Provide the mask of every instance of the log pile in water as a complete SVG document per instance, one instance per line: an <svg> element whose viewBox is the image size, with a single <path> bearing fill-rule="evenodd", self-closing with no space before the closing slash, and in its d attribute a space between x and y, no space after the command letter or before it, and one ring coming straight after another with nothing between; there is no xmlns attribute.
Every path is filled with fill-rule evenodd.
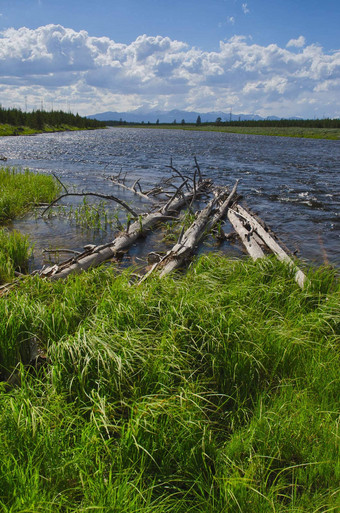
<svg viewBox="0 0 340 513"><path fill-rule="evenodd" d="M41 270L39 274L54 280L67 277L70 273L78 273L99 265L103 262L118 256L121 253L129 248L133 243L150 230L160 223L174 218L180 209L191 204L195 198L205 192L208 192L212 185L210 180L200 180L197 184L194 182L192 187L184 194L183 189L187 184L187 180L184 180L180 186L176 188L176 192L172 195L170 199L154 212L139 216L131 225L129 225L126 231L121 233L112 241L107 244L98 246L90 246L82 253L73 258L67 260L59 265L55 265Z"/></svg>
<svg viewBox="0 0 340 513"><path fill-rule="evenodd" d="M127 250L132 244L165 221L176 219L184 207L196 217L187 230L183 228L176 244L163 257L157 256L150 270L141 278L140 283L157 271L163 276L187 263L202 240L214 229L228 218L245 249L253 260L265 257L266 253L273 252L279 260L286 262L294 270L295 279L302 289L306 283L306 277L266 225L252 213L238 203L237 192L238 180L230 191L228 187L217 187L208 179L204 179L197 161L195 157L195 171L192 177L185 175L174 167L172 161L169 167L174 174L145 192L141 189L140 180L136 180L131 187L125 184L126 175L122 179L121 174L110 178L114 184L130 191L150 204L150 211L145 214L138 214L126 203L113 195L105 197L118 203L133 216L133 222L127 226L126 230L118 233L115 239L104 245L95 246L91 244L87 245L81 253L73 252L74 256L57 265L46 267L34 273L52 280L62 279L73 273L80 273L118 256ZM70 193L62 183L66 192L46 208L45 212L60 199L72 195L87 195L103 197L104 195L93 193ZM205 195L209 200L201 211L194 211L194 204ZM0 289L7 290L11 286L4 285Z"/></svg>

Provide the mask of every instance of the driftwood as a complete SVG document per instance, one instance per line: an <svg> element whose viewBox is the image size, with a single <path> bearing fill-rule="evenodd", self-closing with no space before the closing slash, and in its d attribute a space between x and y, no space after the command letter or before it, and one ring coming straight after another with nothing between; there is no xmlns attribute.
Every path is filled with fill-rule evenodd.
<svg viewBox="0 0 340 513"><path fill-rule="evenodd" d="M68 249L45 250L46 253L72 253L73 256L62 262L31 273L53 280L62 279L73 273L80 273L111 259L119 257L125 251L138 239L159 224L170 219L173 220L184 206L195 216L195 220L186 231L183 227L177 242L163 257L154 252L149 255L149 263L152 267L139 282L140 283L156 270L160 270L160 276L164 276L181 266L190 258L200 241L211 231L217 232L218 237L230 240L234 234L225 234L221 226L226 215L253 260L265 257L264 248L271 251L282 261L286 262L295 272L295 278L301 289L308 280L303 272L298 268L292 259L263 221L238 204L240 197L236 195L238 180L230 192L228 187L213 187L211 180L204 179L199 165L195 157L195 170L192 177L184 174L175 168L171 159L169 168L173 171L173 175L165 179L148 191L142 189L139 178L131 187L125 184L126 175L121 178L121 172L116 176L110 178L115 185L122 187L153 203L149 213L139 215L126 203L115 196L89 192L81 193L70 193L62 182L55 176L66 192L46 207L42 215L61 199L70 196L94 196L115 201L128 211L134 217L128 220L127 229L117 234L116 238L106 244L100 245L86 244L82 253ZM208 204L199 212L194 212L194 201L199 197L208 197ZM14 282L0 286L0 295L6 294L14 285L25 277L19 276ZM170 187L176 191L169 193Z"/></svg>
<svg viewBox="0 0 340 513"><path fill-rule="evenodd" d="M185 205L192 198L193 190L184 194L180 193L186 182L185 180L178 189L171 199L161 208L157 211L140 217L138 220L131 224L127 230L110 243L87 250L76 257L58 265L55 265L41 271L39 275L48 277L53 280L64 278L73 273L78 273L99 265L105 261L112 259L128 248L142 235L159 223L173 217L173 214ZM198 184L197 191L198 193L205 190L210 187L211 182L207 180Z"/></svg>
<svg viewBox="0 0 340 513"><path fill-rule="evenodd" d="M302 289L305 284L307 279L304 273L298 268L294 262L290 257L275 240L273 236L269 234L263 226L259 223L257 219L253 216L246 210L238 204L234 207L234 211L239 218L249 224L252 230L256 232L257 234L268 247L277 257L281 261L286 262L295 272L295 280Z"/></svg>
<svg viewBox="0 0 340 513"><path fill-rule="evenodd" d="M260 245L254 236L256 235L253 229L248 229L248 228L237 215L236 212L229 208L228 214L228 218L240 238L248 253L254 261L259 258L263 258L265 255Z"/></svg>
<svg viewBox="0 0 340 513"><path fill-rule="evenodd" d="M64 198L70 196L82 197L91 196L97 197L108 200L111 200L119 204L124 208L136 218L139 216L127 203L113 195L106 195L98 193L89 192L81 193L71 193L67 192L67 193L61 195L49 204L44 210L41 215L43 215L53 206L59 201Z"/></svg>
<svg viewBox="0 0 340 513"><path fill-rule="evenodd" d="M155 263L149 272L144 277L141 281L143 281L153 272L157 269L161 268L160 276L164 276L182 265L185 260L190 256L199 242L203 237L208 232L225 216L230 204L231 204L236 193L238 180L228 196L228 189L224 188L218 192L216 196L209 203L200 213L197 218L188 229L184 233L182 232L177 243L160 261Z"/></svg>
<svg viewBox="0 0 340 513"><path fill-rule="evenodd" d="M148 201L154 203L156 200L148 195L142 191L139 182L140 179L136 180L132 186L130 187L126 185L123 181L116 180L114 177L109 177L110 181L115 185L119 187L123 188L137 195L143 199ZM139 186L139 190L137 190L137 186Z"/></svg>

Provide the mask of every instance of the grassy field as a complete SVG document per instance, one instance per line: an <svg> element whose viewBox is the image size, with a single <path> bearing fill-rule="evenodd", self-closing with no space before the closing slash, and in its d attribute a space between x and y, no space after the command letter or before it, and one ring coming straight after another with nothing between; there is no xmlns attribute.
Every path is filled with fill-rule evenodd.
<svg viewBox="0 0 340 513"><path fill-rule="evenodd" d="M339 459L339 286L332 271L319 269L310 274L310 286L302 292L287 267L270 259L255 262L226 260L223 256L203 256L186 274L160 280L155 277L139 286L131 285L129 273L116 276L113 268L103 268L53 284L31 277L0 301L0 356L2 377L7 377L33 338L46 352L49 362L38 371L17 367L16 380L22 385L11 388L0 382L0 509L5 513L93 512L136 513L189 512L230 513L315 513L339 511L340 464Z"/></svg>
<svg viewBox="0 0 340 513"><path fill-rule="evenodd" d="M194 125L189 125L171 124L167 125L163 124L159 125L145 125L135 125L136 128L147 128L170 129L186 130L207 131L222 132L243 134L288 137L308 138L319 139L340 140L340 129L315 128L293 127L284 127L280 128L274 127L247 127L207 125L202 125L198 126Z"/></svg>
<svg viewBox="0 0 340 513"><path fill-rule="evenodd" d="M86 130L91 128L85 129L63 124L64 125L56 126L45 125L44 129L40 130L31 128L26 126L15 126L7 124L0 124L0 136L11 136L28 135L32 135L36 134L53 132L70 131Z"/></svg>

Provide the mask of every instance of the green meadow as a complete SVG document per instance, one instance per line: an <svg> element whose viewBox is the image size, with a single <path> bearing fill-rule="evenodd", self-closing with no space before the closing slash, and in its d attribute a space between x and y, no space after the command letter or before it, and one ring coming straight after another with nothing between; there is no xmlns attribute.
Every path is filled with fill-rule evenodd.
<svg viewBox="0 0 340 513"><path fill-rule="evenodd" d="M284 127L242 126L223 126L204 124L198 126L193 124L182 125L178 123L179 124L155 124L151 125L146 124L140 125L135 125L135 127L142 128L172 129L206 131L233 133L248 135L256 135L305 138L319 139L340 140L340 128L334 128Z"/></svg>
<svg viewBox="0 0 340 513"><path fill-rule="evenodd" d="M301 292L288 267L269 258L255 263L249 260L229 260L222 256L210 255L198 259L185 274L177 274L161 280L155 277L137 286L130 271L118 275L113 267L103 267L55 284L31 276L0 301L0 334L1 370L3 379L11 375L11 386L2 382L0 397L0 510L6 512L209 512L279 512L310 513L339 511L340 464L339 459L339 286L334 271L320 268L309 273L309 286ZM47 363L38 370L18 364L33 338L47 355Z"/></svg>

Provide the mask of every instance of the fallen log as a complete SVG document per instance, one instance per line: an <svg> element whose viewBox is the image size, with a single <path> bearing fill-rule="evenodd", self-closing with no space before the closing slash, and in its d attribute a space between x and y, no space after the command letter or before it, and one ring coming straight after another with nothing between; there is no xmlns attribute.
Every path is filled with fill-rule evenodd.
<svg viewBox="0 0 340 513"><path fill-rule="evenodd" d="M295 272L295 280L302 289L307 281L305 274L296 266L294 262L289 256L275 240L252 215L238 204L234 208L235 213L248 222L253 229L257 234L263 241L272 252L276 255L279 260L287 263Z"/></svg>
<svg viewBox="0 0 340 513"><path fill-rule="evenodd" d="M194 194L193 190L183 194L181 190L187 182L185 181L177 190L170 200L161 208L157 211L144 216L140 216L138 220L131 224L127 230L110 243L87 250L76 257L68 260L60 264L42 270L39 274L54 280L65 278L72 273L79 273L113 258L131 246L138 238L160 222L173 218L172 214L177 211L188 203ZM204 191L211 186L211 182L207 180L200 183L197 187L197 192L199 193Z"/></svg>
<svg viewBox="0 0 340 513"><path fill-rule="evenodd" d="M153 203L156 201L154 198L150 197L142 191L139 182L140 179L136 180L132 186L131 188L120 181L114 179L114 177L109 177L110 181L115 185L131 192L136 195L137 195L143 199ZM139 190L136 189L137 185L139 186Z"/></svg>
<svg viewBox="0 0 340 513"><path fill-rule="evenodd" d="M265 255L259 244L254 237L255 233L253 229L249 230L247 228L242 221L232 209L228 209L228 218L240 238L248 253L254 261L259 258L263 258Z"/></svg>
<svg viewBox="0 0 340 513"><path fill-rule="evenodd" d="M160 261L155 263L148 273L142 279L140 283L145 279L153 272L161 267L160 277L164 276L182 265L192 253L194 249L202 238L224 217L235 196L238 182L238 180L228 196L228 188L223 188L216 197L212 199L209 203L199 214L197 218L185 232L181 234L179 240L175 245Z"/></svg>

